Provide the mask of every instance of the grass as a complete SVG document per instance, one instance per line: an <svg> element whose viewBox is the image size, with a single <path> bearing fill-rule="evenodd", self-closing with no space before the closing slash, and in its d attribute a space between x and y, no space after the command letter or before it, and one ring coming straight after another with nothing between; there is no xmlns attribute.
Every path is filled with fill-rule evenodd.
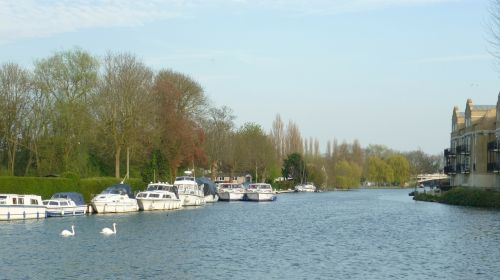
<svg viewBox="0 0 500 280"><path fill-rule="evenodd" d="M436 202L453 205L469 206L474 207L491 208L500 209L500 192L495 191L469 187L470 188L457 187L445 192L440 195L425 194L421 193L415 195L414 199L420 201L427 201Z"/></svg>

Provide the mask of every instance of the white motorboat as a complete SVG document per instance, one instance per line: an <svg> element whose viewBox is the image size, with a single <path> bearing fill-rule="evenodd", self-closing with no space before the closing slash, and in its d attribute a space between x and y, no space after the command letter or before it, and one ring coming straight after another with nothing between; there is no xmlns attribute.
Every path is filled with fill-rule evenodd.
<svg viewBox="0 0 500 280"><path fill-rule="evenodd" d="M316 191L316 187L311 183L303 183L305 184L300 184L294 187L295 191L296 192L314 192Z"/></svg>
<svg viewBox="0 0 500 280"><path fill-rule="evenodd" d="M272 189L272 185L265 183L251 183L253 184L249 184L247 190L246 195L246 199L250 201L272 201L276 200L276 196Z"/></svg>
<svg viewBox="0 0 500 280"><path fill-rule="evenodd" d="M205 203L213 203L218 201L219 200L219 196L217 192L217 185L212 181L208 178L204 177L197 177L195 180L197 184L202 186L203 187L204 197Z"/></svg>
<svg viewBox="0 0 500 280"><path fill-rule="evenodd" d="M186 171L184 176L177 177L174 183L174 186L177 187L178 194L183 203L183 206L197 206L205 204L205 197L202 185L198 185L194 177L190 171Z"/></svg>
<svg viewBox="0 0 500 280"><path fill-rule="evenodd" d="M235 183L220 183L218 186L218 192L220 199L220 200L227 201L234 201L243 200L246 192L245 188L241 184Z"/></svg>
<svg viewBox="0 0 500 280"><path fill-rule="evenodd" d="M83 196L79 193L73 192L66 192L62 193L57 193L52 196L50 200L43 200L43 203L46 207L46 216L49 217L76 216L81 215L85 215L87 210L87 206L84 202Z"/></svg>
<svg viewBox="0 0 500 280"><path fill-rule="evenodd" d="M155 210L169 210L178 209L182 207L182 203L181 199L177 196L177 188L173 185L162 182L157 183L152 183L148 184L146 191L140 192L136 195L137 202L140 210L146 211Z"/></svg>
<svg viewBox="0 0 500 280"><path fill-rule="evenodd" d="M42 202L41 196L35 195L4 194L0 194L0 220L11 220L34 219L46 218L46 208Z"/></svg>
<svg viewBox="0 0 500 280"><path fill-rule="evenodd" d="M137 201L131 192L130 186L123 184L118 184L107 188L101 193L92 199L91 203L94 210L98 213L110 213L133 212L138 211L139 209Z"/></svg>

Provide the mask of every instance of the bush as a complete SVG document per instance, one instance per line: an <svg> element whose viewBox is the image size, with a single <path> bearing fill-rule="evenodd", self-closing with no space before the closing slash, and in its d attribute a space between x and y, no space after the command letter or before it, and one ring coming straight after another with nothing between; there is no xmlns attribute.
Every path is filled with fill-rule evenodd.
<svg viewBox="0 0 500 280"><path fill-rule="evenodd" d="M440 196L433 195L420 193L415 195L414 199L421 201L427 201L438 202L452 205L469 206L475 207L494 208L500 208L500 193L492 190L486 190L478 188L467 188L457 187L445 192Z"/></svg>
<svg viewBox="0 0 500 280"><path fill-rule="evenodd" d="M98 194L107 187L120 182L120 180L113 177L103 177L87 178L78 180L73 175L71 179L59 177L22 177L0 176L0 193L29 194L41 195L43 199L49 199L54 193L61 192L78 192L82 194L87 204L97 194ZM145 189L146 185L142 181L142 179L133 178L127 180L125 183L130 185L133 192L139 191Z"/></svg>

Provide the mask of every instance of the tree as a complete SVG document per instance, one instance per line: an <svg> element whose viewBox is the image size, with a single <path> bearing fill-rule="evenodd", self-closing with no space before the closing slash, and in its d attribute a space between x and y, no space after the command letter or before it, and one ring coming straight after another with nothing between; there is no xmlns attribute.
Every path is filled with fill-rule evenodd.
<svg viewBox="0 0 500 280"><path fill-rule="evenodd" d="M0 127L1 143L6 147L8 159L8 169L9 175L13 176L16 162L16 155L18 151L18 147L22 139L26 124L25 120L29 113L31 86L31 80L30 73L26 70L22 69L18 64L8 63L1 66L0 71Z"/></svg>
<svg viewBox="0 0 500 280"><path fill-rule="evenodd" d="M409 181L410 177L410 166L407 159L404 156L400 155L393 155L395 156L391 156L387 161L387 164L390 166L393 171L393 183L402 186L407 182Z"/></svg>
<svg viewBox="0 0 500 280"><path fill-rule="evenodd" d="M193 167L196 161L203 162L206 157L202 149L204 144L204 135L201 128L201 125L208 106L208 101L201 86L195 81L186 75L168 70L162 70L155 76L154 93L157 106L156 109L158 119L156 126L160 134L160 149L169 163L172 175L176 177L177 169L182 166L189 168Z"/></svg>
<svg viewBox="0 0 500 280"><path fill-rule="evenodd" d="M230 163L229 153L231 145L232 135L234 132L234 121L235 117L232 111L229 107L223 106L220 108L211 108L209 111L209 117L205 122L204 127L206 135L205 150L210 161L210 168L212 176L212 179L215 179L216 172L224 165Z"/></svg>
<svg viewBox="0 0 500 280"><path fill-rule="evenodd" d="M303 147L303 143L300 131L298 127L293 121L289 121L288 125L287 126L285 140L286 145L285 154L298 153L303 154L304 150Z"/></svg>
<svg viewBox="0 0 500 280"><path fill-rule="evenodd" d="M288 155L288 157L284 160L282 170L282 174L284 178L289 179L291 178L292 180L295 184L302 183L304 180L306 171L305 170L305 163L302 157L299 153L293 153Z"/></svg>
<svg viewBox="0 0 500 280"><path fill-rule="evenodd" d="M120 178L120 167L122 150L125 149L128 157L131 149L138 148L141 141L147 133L145 131L154 129L150 123L154 109L151 92L152 80L152 71L137 58L130 54L113 54L109 53L104 60L104 70L102 75L98 94L95 97L93 106L102 139L105 139L114 154L115 164L115 177ZM128 164L127 160L127 175L129 175ZM147 112L153 112L149 115Z"/></svg>
<svg viewBox="0 0 500 280"><path fill-rule="evenodd" d="M368 157L368 175L367 177L369 181L374 182L378 184L387 184L393 182L393 171L389 165L381 158L374 156Z"/></svg>
<svg viewBox="0 0 500 280"><path fill-rule="evenodd" d="M274 149L275 149L277 159L281 160L286 156L285 151L285 137L284 124L279 114L277 114L274 121L273 120L272 128L270 133L270 137L272 141Z"/></svg>
<svg viewBox="0 0 500 280"><path fill-rule="evenodd" d="M81 162L81 155L87 153L83 150L87 146L90 139L93 125L89 104L92 96L96 89L99 64L95 58L86 52L79 49L69 51L57 52L49 58L40 60L35 63L35 87L46 97L48 109L50 126L46 126L49 129L45 154L52 161L49 167L53 171L79 171L88 162Z"/></svg>
<svg viewBox="0 0 500 280"><path fill-rule="evenodd" d="M348 188L359 187L362 170L357 164L353 162L349 162L346 160L342 160L336 165L335 186L339 188Z"/></svg>
<svg viewBox="0 0 500 280"><path fill-rule="evenodd" d="M275 162L275 155L272 141L264 132L260 125L253 123L245 123L238 131L236 134L235 143L234 157L239 159L238 165L238 169L243 172L248 172L254 174L255 181L260 181L264 182L270 175L271 168Z"/></svg>

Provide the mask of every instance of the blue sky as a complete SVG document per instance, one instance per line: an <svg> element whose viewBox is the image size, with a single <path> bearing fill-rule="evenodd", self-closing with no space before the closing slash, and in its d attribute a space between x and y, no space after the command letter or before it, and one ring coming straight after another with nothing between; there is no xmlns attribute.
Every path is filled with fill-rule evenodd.
<svg viewBox="0 0 500 280"><path fill-rule="evenodd" d="M496 104L499 87L500 64L489 54L489 0L483 0L216 0L92 1L0 0L0 63L14 61L31 68L34 60L46 57L57 51L79 47L101 57L109 51L134 53L155 70L166 68L188 74L201 84L215 106L231 106L237 117L236 123L256 122L268 130L278 112L286 122L291 119L298 124L304 137L318 138L322 146L335 137L340 142L358 139L362 145L382 144L400 151L421 150L436 155L449 145L452 109L456 104L463 110L468 97L478 104Z"/></svg>

